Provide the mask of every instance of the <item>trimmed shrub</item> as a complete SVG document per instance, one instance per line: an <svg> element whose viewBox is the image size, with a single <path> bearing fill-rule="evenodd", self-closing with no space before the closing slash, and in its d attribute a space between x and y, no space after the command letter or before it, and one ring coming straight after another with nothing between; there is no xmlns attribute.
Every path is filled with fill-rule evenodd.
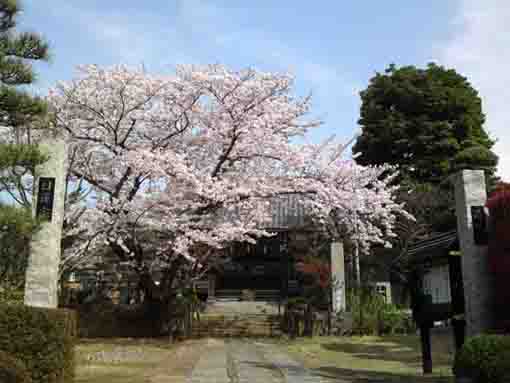
<svg viewBox="0 0 510 383"><path fill-rule="evenodd" d="M468 339L460 350L456 354L453 371L457 377L464 377L471 378L474 383L500 383L507 382L510 377L510 336L494 335L482 335Z"/></svg>
<svg viewBox="0 0 510 383"><path fill-rule="evenodd" d="M152 337L161 335L161 323L159 313L144 304L136 305L116 305L107 300L101 300L90 303L81 305L77 307L80 319L79 326L79 338L115 338L120 337L139 338Z"/></svg>
<svg viewBox="0 0 510 383"><path fill-rule="evenodd" d="M36 308L16 305L1 305L0 310L0 349L6 352L22 362L29 372L34 383L65 383L72 382L74 375L74 345L77 332L77 318L76 313L70 310Z"/></svg>
<svg viewBox="0 0 510 383"><path fill-rule="evenodd" d="M0 350L0 383L31 383L31 378L25 366L22 362L6 353Z"/></svg>

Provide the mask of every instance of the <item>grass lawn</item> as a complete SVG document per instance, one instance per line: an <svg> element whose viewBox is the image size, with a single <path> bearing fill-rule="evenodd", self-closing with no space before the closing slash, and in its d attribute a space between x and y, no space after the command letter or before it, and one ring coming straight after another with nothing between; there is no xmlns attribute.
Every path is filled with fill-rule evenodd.
<svg viewBox="0 0 510 383"><path fill-rule="evenodd" d="M370 336L362 337L318 337L310 339L300 339L280 344L284 349L314 371L316 375L348 382L448 382L453 381L451 369L453 358L454 347L451 332L433 333L432 340L433 366L434 373L430 376L423 377L421 363L420 339L416 335L377 337Z"/></svg>
<svg viewBox="0 0 510 383"><path fill-rule="evenodd" d="M145 339L104 339L100 340L82 340L76 349L77 366L75 383L178 383L185 382L186 374L194 363L197 357L193 342L184 342L176 344L169 344L167 340Z"/></svg>
<svg viewBox="0 0 510 383"><path fill-rule="evenodd" d="M423 383L452 382L451 369L454 348L451 334L444 332L439 334L435 333L432 338L434 372L433 376L423 377L421 373L421 356L418 336L358 337L327 337L301 338L294 341L274 340L273 344L285 351L311 369L313 375L323 377L327 382L358 383ZM202 340L186 341L170 345L166 339L103 339L101 340L84 340L77 346L76 353L78 363L75 383L186 383L187 376L201 354L213 352L212 343Z"/></svg>

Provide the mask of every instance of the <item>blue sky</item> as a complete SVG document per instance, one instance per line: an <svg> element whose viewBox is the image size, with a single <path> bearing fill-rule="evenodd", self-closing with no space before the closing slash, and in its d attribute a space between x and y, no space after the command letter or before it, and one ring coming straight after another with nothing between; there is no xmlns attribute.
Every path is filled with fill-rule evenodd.
<svg viewBox="0 0 510 383"><path fill-rule="evenodd" d="M132 65L143 64L151 72L171 73L176 63L221 63L237 69L249 66L262 70L291 71L296 75L297 91L301 94L313 93L313 114L326 122L314 138L319 140L333 133L344 139L350 138L356 130L359 111L359 90L363 89L376 71L382 71L392 62L400 65L413 64L422 66L431 61L457 68L471 79L480 90L488 117L488 130L500 140L496 148L502 159L501 174L510 180L510 156L505 156L505 143L510 145L510 135L503 96L507 93L510 101L510 75L499 76L506 71L505 59L510 60L510 46L504 24L510 17L510 2L506 0L401 0L387 1L365 0L308 1L266 0L249 1L221 0L153 0L143 1L123 0L24 0L25 9L20 26L41 32L52 44L52 63L36 65L40 78L33 91L43 94L57 81L71 79L77 64L111 65L120 63Z"/></svg>

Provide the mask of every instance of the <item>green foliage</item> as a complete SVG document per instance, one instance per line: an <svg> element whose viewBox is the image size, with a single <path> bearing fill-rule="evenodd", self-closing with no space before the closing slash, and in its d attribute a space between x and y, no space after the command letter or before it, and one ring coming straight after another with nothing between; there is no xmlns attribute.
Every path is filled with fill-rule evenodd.
<svg viewBox="0 0 510 383"><path fill-rule="evenodd" d="M399 217L396 230L398 234L392 241L392 249L375 250L389 255L392 260L387 266L409 290L408 272L411 266L406 251L409 244L436 232L444 232L456 229L456 221L454 209L453 187L446 179L461 169L485 169L489 183L493 182L498 158L491 150L494 142L483 128L485 120L481 100L477 92L466 79L454 70L430 63L426 68L422 69L412 66L399 67L392 65L383 73L376 74L361 95L362 102L359 123L363 129L352 150L361 153L355 160L362 165L380 165L386 163L396 166L400 173L398 181L402 187L397 201L405 204L406 208L416 219L415 223Z"/></svg>
<svg viewBox="0 0 510 383"><path fill-rule="evenodd" d="M22 362L6 353L0 350L0 382L5 383L31 383L31 378L25 366Z"/></svg>
<svg viewBox="0 0 510 383"><path fill-rule="evenodd" d="M383 310L385 303L383 298L378 294L373 293L371 289L365 288L361 288L359 289L353 289L347 293L347 308L352 314L354 332L366 335L377 334L379 330L379 313Z"/></svg>
<svg viewBox="0 0 510 383"><path fill-rule="evenodd" d="M192 288L181 288L177 290L177 294L175 300L175 304L182 306L187 305L195 305L200 303L200 300L197 294L197 293L196 289Z"/></svg>
<svg viewBox="0 0 510 383"><path fill-rule="evenodd" d="M305 297L300 296L296 297L288 298L287 303L289 307L290 308L294 308L297 306L303 306L307 304L308 304L308 299Z"/></svg>
<svg viewBox="0 0 510 383"><path fill-rule="evenodd" d="M24 275L27 263L29 252L29 242L32 235L38 227L37 223L32 217L31 211L26 208L7 206L0 205L0 287L6 291L15 290L21 287L24 281Z"/></svg>
<svg viewBox="0 0 510 383"><path fill-rule="evenodd" d="M35 60L48 60L48 44L36 34L27 32L19 33L14 32L17 16L20 12L19 2L14 0L0 0L0 117L4 126L23 126L46 113L46 104L41 98L30 96L27 92L14 88L18 85L32 84L35 78L30 61Z"/></svg>
<svg viewBox="0 0 510 383"><path fill-rule="evenodd" d="M82 338L116 338L120 337L137 338L142 338L153 337L159 335L158 313L154 313L147 305L116 305L108 300L100 300L81 305L77 308L79 311L79 336Z"/></svg>
<svg viewBox="0 0 510 383"><path fill-rule="evenodd" d="M411 238L415 242L420 237L431 231L444 232L454 229L456 225L454 196L452 188L439 186L431 183L424 184L416 183L412 183L403 186L397 197L399 201L405 203L406 210L415 217L416 221L414 224L415 228L419 230L418 234L418 238Z"/></svg>
<svg viewBox="0 0 510 383"><path fill-rule="evenodd" d="M2 122L2 134L9 136L0 138L0 192L5 191L18 203L26 207L30 206L31 201L29 196L31 183L26 184L26 174L33 176L35 166L47 160L31 142L30 130L46 125L44 120L47 115L47 105L41 98L33 96L19 87L33 83L35 78L32 68L31 61L48 59L48 44L37 35L33 33L15 33L17 15L21 12L19 2L14 0L0 0L0 118Z"/></svg>
<svg viewBox="0 0 510 383"><path fill-rule="evenodd" d="M0 284L0 305L5 304L11 304L20 305L24 304L24 290L22 287L18 286L20 283L18 280L17 283L13 283L9 282L4 282Z"/></svg>
<svg viewBox="0 0 510 383"><path fill-rule="evenodd" d="M510 377L510 336L492 335L483 335L469 338L455 356L454 369L455 376L472 378L475 383L498 383L507 382Z"/></svg>
<svg viewBox="0 0 510 383"><path fill-rule="evenodd" d="M48 159L47 155L42 153L36 145L26 145L4 144L0 143L0 192L6 192L19 205L28 208L31 206L32 200L31 195L33 186L31 181L36 174L36 166L42 164Z"/></svg>
<svg viewBox="0 0 510 383"><path fill-rule="evenodd" d="M370 288L363 288L359 289L353 289L347 293L347 305L348 311L352 314L353 326L353 332L365 335L377 335L403 333L411 333L416 330L411 316L407 311L403 310L392 304L387 304L382 296Z"/></svg>
<svg viewBox="0 0 510 383"><path fill-rule="evenodd" d="M25 168L17 171L22 171L25 169L33 170L38 165L43 163L48 159L47 155L41 153L39 149L36 145L25 145L3 144L0 143L0 169L4 170L8 168L20 167Z"/></svg>
<svg viewBox="0 0 510 383"><path fill-rule="evenodd" d="M388 334L392 335L397 334L408 334L413 333L417 330L411 313L405 310L399 309L396 305L390 304L386 304L381 311L379 315L379 334Z"/></svg>
<svg viewBox="0 0 510 383"><path fill-rule="evenodd" d="M498 157L490 150L494 143L483 128L485 117L482 111L481 100L477 92L466 79L454 70L430 63L426 69L419 69L413 66L398 67L391 65L383 74L379 73L370 80L370 84L361 94L362 103L359 123L362 127L362 132L352 150L362 154L355 160L364 165L376 165L387 163L398 166L401 173L401 178L421 183L437 183L442 181L449 175L460 169L485 169L490 176L495 173Z"/></svg>
<svg viewBox="0 0 510 383"><path fill-rule="evenodd" d="M17 15L21 12L19 2L14 0L0 0L0 118L2 122L2 134L12 134L7 137L0 137L0 193L7 193L22 208L16 208L0 204L0 302L18 303L23 293L20 288L24 281L24 274L28 257L28 247L31 236L38 226L32 218L30 209L31 203L31 179L34 175L35 167L47 160L47 156L43 155L35 145L30 145L30 133L22 146L21 132L35 127L47 115L47 106L43 100L20 89L16 86L31 84L35 79L31 64L33 60L48 60L48 44L34 33L15 33Z"/></svg>
<svg viewBox="0 0 510 383"><path fill-rule="evenodd" d="M0 310L0 349L6 352L24 363L31 376L34 383L66 383L72 381L74 374L74 346L77 333L77 318L75 312L67 310L43 309L29 307L18 305L1 305Z"/></svg>

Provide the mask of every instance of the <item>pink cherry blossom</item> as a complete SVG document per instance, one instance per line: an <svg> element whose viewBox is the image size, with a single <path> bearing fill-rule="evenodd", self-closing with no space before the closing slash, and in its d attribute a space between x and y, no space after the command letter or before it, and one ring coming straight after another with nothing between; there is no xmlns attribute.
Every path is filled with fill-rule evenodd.
<svg viewBox="0 0 510 383"><path fill-rule="evenodd" d="M48 99L53 110L56 127L65 132L75 157L71 170L72 176L86 181L93 190L96 200L88 205L77 230L86 231L88 239L75 244L67 259L80 259L107 244L122 252L126 259L136 261L138 252L150 247L152 261L172 262L178 259L195 260L201 264L207 260L195 248L222 249L237 241L254 241L257 237L272 235L266 230L272 201L282 195L296 195L317 228L325 230L335 239L356 235L363 249L368 250L371 244L385 244L393 234L392 230L398 214L408 215L394 199L395 186L390 186L392 176L381 177L393 170L388 167L363 167L339 158L345 147L330 139L320 145L295 143L306 139L321 123L308 117L311 110L310 98L297 98L293 92L293 77L287 74L265 73L250 69L235 72L221 65L204 66L180 66L174 76L158 76L120 66L106 69L95 66L80 67L76 79L68 83L61 83L49 93Z"/></svg>

